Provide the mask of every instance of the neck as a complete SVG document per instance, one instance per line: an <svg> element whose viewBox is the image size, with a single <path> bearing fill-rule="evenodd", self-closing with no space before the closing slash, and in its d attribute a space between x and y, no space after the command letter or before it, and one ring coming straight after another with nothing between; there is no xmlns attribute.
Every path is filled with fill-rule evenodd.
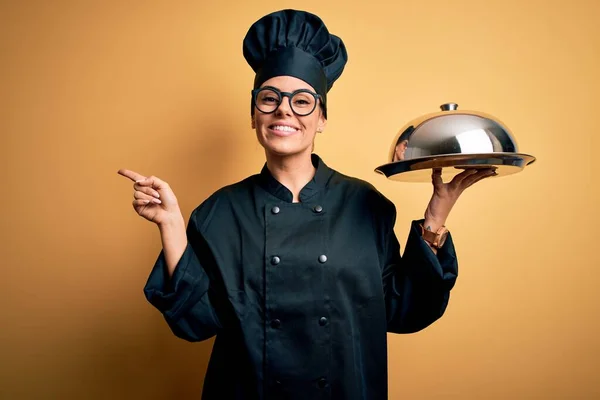
<svg viewBox="0 0 600 400"><path fill-rule="evenodd" d="M312 163L310 152L304 153L283 156L279 155L266 153L267 166L273 177L289 190L293 196L293 202L299 202L299 194L303 187L314 177L316 170Z"/></svg>

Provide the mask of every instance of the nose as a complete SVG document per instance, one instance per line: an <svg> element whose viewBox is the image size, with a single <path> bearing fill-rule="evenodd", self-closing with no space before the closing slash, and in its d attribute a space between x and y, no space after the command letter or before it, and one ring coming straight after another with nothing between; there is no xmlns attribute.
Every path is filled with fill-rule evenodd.
<svg viewBox="0 0 600 400"><path fill-rule="evenodd" d="M288 95L282 95L282 100L280 104L277 108L275 112L276 115L285 115L289 116L293 114L293 111L291 110L290 103Z"/></svg>

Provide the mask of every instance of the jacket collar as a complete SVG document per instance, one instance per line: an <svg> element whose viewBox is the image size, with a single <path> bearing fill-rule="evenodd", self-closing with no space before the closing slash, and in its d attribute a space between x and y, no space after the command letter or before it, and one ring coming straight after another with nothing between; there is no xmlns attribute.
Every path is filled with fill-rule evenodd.
<svg viewBox="0 0 600 400"><path fill-rule="evenodd" d="M316 170L315 174L312 179L308 182L300 192L299 196L300 202L307 202L314 196L325 188L334 171L327 166L317 154L311 154L311 161ZM265 163L259 176L259 181L262 187L274 196L286 202L292 202L293 196L290 190L275 179Z"/></svg>

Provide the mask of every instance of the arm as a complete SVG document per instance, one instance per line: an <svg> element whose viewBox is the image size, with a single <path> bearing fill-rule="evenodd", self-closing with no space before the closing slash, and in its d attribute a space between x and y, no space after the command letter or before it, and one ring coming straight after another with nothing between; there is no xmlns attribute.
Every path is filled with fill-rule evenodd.
<svg viewBox="0 0 600 400"><path fill-rule="evenodd" d="M442 169L433 169L432 174L432 181L434 192L425 212L425 220L413 221L403 257L399 255L399 245L393 230L396 213L395 207L388 200L387 212L384 217L383 231L384 251L383 282L386 301L389 332L409 333L418 331L428 326L443 315L447 307L451 290L455 284L458 274L458 264L452 238L449 234L443 247L436 251L421 237L420 223L434 231L444 225L452 208L464 190L479 181L496 174L493 169L475 169L467 170L457 175L448 183L442 182Z"/></svg>
<svg viewBox="0 0 600 400"><path fill-rule="evenodd" d="M186 236L186 232L185 223L181 214L178 214L173 221L168 221L158 225L162 243L164 256L169 279L172 278L175 269L187 246L188 240Z"/></svg>
<svg viewBox="0 0 600 400"><path fill-rule="evenodd" d="M400 247L393 229L395 218L395 207L391 204L392 210L388 213L387 222L383 227L386 243L384 249L384 264L382 274L389 332L398 333L412 333L424 329L442 316L447 308L451 290L455 284L458 274L458 264L452 239L449 235L446 242L436 255L427 243L422 239L419 225L423 220L412 222L404 254L400 257Z"/></svg>
<svg viewBox="0 0 600 400"><path fill-rule="evenodd" d="M212 256L210 249L199 231L197 221L198 213L196 209L192 214L188 224L187 231L178 228L177 223L161 228L161 236L163 244L163 248L151 272L144 289L146 299L161 312L174 334L183 339L190 341L202 341L215 335L222 326L211 298L211 280L205 269L211 269Z"/></svg>
<svg viewBox="0 0 600 400"><path fill-rule="evenodd" d="M199 221L206 227L211 218L218 202L213 195L192 213L187 231L174 193L169 184L155 176L146 177L134 171L121 168L118 173L134 182L134 199L132 204L137 214L145 219L158 225L160 231L163 248L150 274L144 290L146 297L164 316L175 335L190 341L199 341L212 337L222 326L214 306L219 303L221 311L227 303L218 294L224 292L224 284L219 285L218 274L213 273L217 268L211 251L200 231Z"/></svg>

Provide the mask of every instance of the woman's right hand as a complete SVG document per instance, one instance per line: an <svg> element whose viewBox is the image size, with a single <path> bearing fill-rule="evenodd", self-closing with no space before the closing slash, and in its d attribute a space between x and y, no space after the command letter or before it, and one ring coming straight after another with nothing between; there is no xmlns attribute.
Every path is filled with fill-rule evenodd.
<svg viewBox="0 0 600 400"><path fill-rule="evenodd" d="M176 198L170 186L165 182L154 176L146 177L136 172L125 169L119 169L118 174L128 178L133 181L134 197L132 204L137 214L150 221L155 223L160 226L169 222L181 219L181 212Z"/></svg>

